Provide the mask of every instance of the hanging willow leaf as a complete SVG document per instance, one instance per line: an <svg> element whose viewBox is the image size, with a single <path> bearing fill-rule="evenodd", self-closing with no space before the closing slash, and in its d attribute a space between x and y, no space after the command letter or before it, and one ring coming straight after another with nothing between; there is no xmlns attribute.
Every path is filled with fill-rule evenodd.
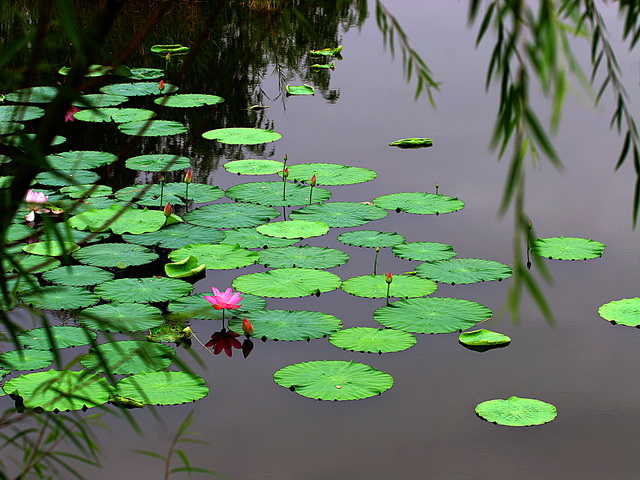
<svg viewBox="0 0 640 480"><path fill-rule="evenodd" d="M283 268L239 276L233 282L233 287L238 291L251 293L255 295L266 297L287 298L302 297L326 292L337 289L340 285L341 279L336 275L327 271L298 268Z"/></svg>
<svg viewBox="0 0 640 480"><path fill-rule="evenodd" d="M535 399L522 398L513 396L505 400L501 399L489 400L481 403L476 406L475 411L478 416L486 421L506 426L525 426L540 425L552 421L557 415L557 410L554 405Z"/></svg>
<svg viewBox="0 0 640 480"><path fill-rule="evenodd" d="M344 281L341 286L343 290L352 295L370 298L385 298L389 287L389 296L402 298L427 296L436 291L437 286L433 281L412 276L402 275L393 275L393 280L391 284L387 284L386 279L386 275L367 275L350 278Z"/></svg>
<svg viewBox="0 0 640 480"><path fill-rule="evenodd" d="M398 193L380 196L374 199L373 202L376 206L390 210L402 211L415 214L435 214L435 215L454 212L464 208L464 202L456 198L443 195L433 194L418 192L411 193Z"/></svg>
<svg viewBox="0 0 640 480"><path fill-rule="evenodd" d="M494 261L482 259L464 258L454 258L450 259L423 263L417 266L415 270L416 274L424 278L428 278L440 283L461 284L468 284L489 281L502 280L511 276L513 272L511 268L507 265Z"/></svg>
<svg viewBox="0 0 640 480"><path fill-rule="evenodd" d="M120 333L144 330L160 325L164 320L159 309L150 305L135 303L110 303L95 306L82 310L78 315L78 320L80 324L87 328L107 332L120 332Z"/></svg>
<svg viewBox="0 0 640 480"><path fill-rule="evenodd" d="M359 226L374 220L382 219L388 215L387 211L373 205L349 202L330 202L311 205L292 211L289 216L291 220L322 221L330 227L352 227Z"/></svg>
<svg viewBox="0 0 640 480"><path fill-rule="evenodd" d="M601 257L606 246L599 242L589 239L570 237L553 237L551 238L539 238L534 241L531 246L531 251L533 254L551 259L568 260L586 260Z"/></svg>
<svg viewBox="0 0 640 480"><path fill-rule="evenodd" d="M415 336L407 332L391 329L383 329L367 327L356 327L341 330L332 334L329 339L330 343L339 348L347 350L369 353L386 353L402 351L407 349L416 344L417 340Z"/></svg>
<svg viewBox="0 0 640 480"><path fill-rule="evenodd" d="M264 310L252 311L229 321L229 328L233 331L241 332L244 318L250 321L254 329L253 336L257 338L285 341L298 341L316 339L332 334L342 328L341 320L332 315L321 312L308 311L270 310Z"/></svg>
<svg viewBox="0 0 640 480"><path fill-rule="evenodd" d="M181 260L187 256L192 255L198 258L200 263L205 263L207 269L234 269L241 268L256 263L258 259L258 253L253 251L248 250L237 245L215 244L191 244L169 253L169 258L173 261Z"/></svg>
<svg viewBox="0 0 640 480"><path fill-rule="evenodd" d="M132 375L121 380L116 386L117 391L120 396L134 398L147 404L162 405L176 405L199 400L208 394L209 390L201 377L195 374L179 371L158 371Z"/></svg>

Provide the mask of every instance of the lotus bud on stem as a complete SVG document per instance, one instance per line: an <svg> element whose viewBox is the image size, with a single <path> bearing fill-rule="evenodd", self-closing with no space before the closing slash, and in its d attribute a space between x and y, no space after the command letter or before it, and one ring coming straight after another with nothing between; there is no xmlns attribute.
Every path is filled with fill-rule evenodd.
<svg viewBox="0 0 640 480"><path fill-rule="evenodd" d="M373 274L376 275L377 273L377 262L380 249L380 248L378 245L375 249L374 266L373 270Z"/></svg>
<svg viewBox="0 0 640 480"><path fill-rule="evenodd" d="M390 271L386 274L385 280L387 284L386 302L388 306L389 305L390 287L391 284L393 280L393 277Z"/></svg>
<svg viewBox="0 0 640 480"><path fill-rule="evenodd" d="M317 179L315 173L311 178L309 182L310 186L310 190L309 205L313 204L312 203L312 195L313 189L316 185Z"/></svg>
<svg viewBox="0 0 640 480"><path fill-rule="evenodd" d="M165 182L165 177L163 176L161 176L160 181L161 190L160 201L160 206L162 206L164 202L163 201L163 194Z"/></svg>
<svg viewBox="0 0 640 480"><path fill-rule="evenodd" d="M165 226L173 213L173 209L171 204L169 201L165 206L163 211L165 218L166 216L165 222Z"/></svg>
<svg viewBox="0 0 640 480"><path fill-rule="evenodd" d="M165 76L168 72L168 65L171 57L171 53L169 52L168 51L165 57Z"/></svg>
<svg viewBox="0 0 640 480"><path fill-rule="evenodd" d="M165 84L164 79L161 79L158 85L158 89L160 90L161 93L164 89L165 87Z"/></svg>
<svg viewBox="0 0 640 480"><path fill-rule="evenodd" d="M286 180L289 175L289 172L288 167L285 166L283 170L282 177L283 175L283 202L286 198Z"/></svg>
<svg viewBox="0 0 640 480"><path fill-rule="evenodd" d="M436 192L435 190L436 196L439 192L439 185L437 182L435 186Z"/></svg>
<svg viewBox="0 0 640 480"><path fill-rule="evenodd" d="M188 212L189 198L189 185L192 181L192 175L191 168L189 168L185 174L184 179L185 185L186 183L185 203L186 203L187 210Z"/></svg>
<svg viewBox="0 0 640 480"><path fill-rule="evenodd" d="M250 321L246 318L245 317L242 324L242 328L244 335L248 338L253 334L254 330L254 329Z"/></svg>

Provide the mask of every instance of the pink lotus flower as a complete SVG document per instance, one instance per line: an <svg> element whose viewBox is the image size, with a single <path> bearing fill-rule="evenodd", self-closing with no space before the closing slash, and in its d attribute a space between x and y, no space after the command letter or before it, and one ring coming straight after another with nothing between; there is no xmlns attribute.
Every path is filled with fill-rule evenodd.
<svg viewBox="0 0 640 480"><path fill-rule="evenodd" d="M219 290L212 286L213 296L205 296L204 298L212 304L213 308L217 310L226 309L238 309L241 305L239 302L244 298L240 295L240 292L233 293L231 287L227 288L224 293L220 292Z"/></svg>
<svg viewBox="0 0 640 480"><path fill-rule="evenodd" d="M229 330L222 329L220 332L216 332L212 335L210 340L205 345L205 347L211 347L215 355L219 354L224 350L227 356L232 357L232 348L242 349L242 345L237 338L240 334Z"/></svg>
<svg viewBox="0 0 640 480"><path fill-rule="evenodd" d="M28 222L34 221L35 217L35 213L47 213L51 211L43 207L48 200L48 196L41 192L36 192L32 190L28 190L26 197L26 201L27 207L30 211L25 217Z"/></svg>
<svg viewBox="0 0 640 480"><path fill-rule="evenodd" d="M79 111L80 111L80 109L74 105L71 105L67 111L65 115L64 120L66 122L75 120L74 114Z"/></svg>

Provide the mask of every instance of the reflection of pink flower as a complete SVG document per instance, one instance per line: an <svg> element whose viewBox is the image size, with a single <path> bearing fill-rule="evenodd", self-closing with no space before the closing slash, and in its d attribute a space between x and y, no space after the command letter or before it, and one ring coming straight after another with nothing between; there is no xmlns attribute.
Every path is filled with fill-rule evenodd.
<svg viewBox="0 0 640 480"><path fill-rule="evenodd" d="M220 292L217 288L213 287L212 286L213 296L205 296L204 298L211 303L215 310L228 309L238 309L241 305L239 302L244 298L240 295L240 292L233 293L231 287L227 288L224 293Z"/></svg>
<svg viewBox="0 0 640 480"><path fill-rule="evenodd" d="M48 213L50 210L43 208L48 200L48 196L41 192L36 192L32 190L27 191L26 199L27 207L30 211L25 217L28 222L34 221L35 217L35 213Z"/></svg>
<svg viewBox="0 0 640 480"><path fill-rule="evenodd" d="M211 340L205 344L205 347L211 347L216 355L220 353L224 350L227 356L232 357L232 348L242 349L242 345L237 338L239 334L229 330L222 329L220 332L216 332L211 336Z"/></svg>
<svg viewBox="0 0 640 480"><path fill-rule="evenodd" d="M64 118L65 122L72 121L76 120L75 119L74 114L79 111L80 111L80 109L74 105L71 105L67 111Z"/></svg>

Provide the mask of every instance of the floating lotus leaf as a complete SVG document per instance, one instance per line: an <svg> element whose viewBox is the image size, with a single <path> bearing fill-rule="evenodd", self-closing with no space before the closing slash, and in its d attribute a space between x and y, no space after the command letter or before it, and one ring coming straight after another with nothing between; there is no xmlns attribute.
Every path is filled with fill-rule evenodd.
<svg viewBox="0 0 640 480"><path fill-rule="evenodd" d="M327 48L316 50L310 50L310 55L315 56L335 56L339 54L342 50L343 46L337 46L339 47L331 48Z"/></svg>
<svg viewBox="0 0 640 480"><path fill-rule="evenodd" d="M90 244L107 239L111 235L110 232L104 233L95 233L87 231L83 231L68 227L68 225L64 223L58 223L53 227L49 226L43 231L45 239L60 238L56 235L59 235L64 238L77 244Z"/></svg>
<svg viewBox="0 0 640 480"><path fill-rule="evenodd" d="M265 297L288 298L300 297L323 293L337 289L341 283L340 277L332 273L320 270L296 268L283 268L238 276L233 282L233 286L236 290Z"/></svg>
<svg viewBox="0 0 640 480"><path fill-rule="evenodd" d="M432 242L409 242L411 243L399 244L393 247L392 251L395 256L406 259L427 262L439 260L444 260L455 257L457 255L452 246L447 244Z"/></svg>
<svg viewBox="0 0 640 480"><path fill-rule="evenodd" d="M375 171L364 168L328 163L311 163L307 164L299 164L288 166L289 172L288 180L309 183L312 176L316 174L316 179L317 185L341 185L356 184L370 181L376 178L377 175Z"/></svg>
<svg viewBox="0 0 640 480"><path fill-rule="evenodd" d="M206 106L209 105L213 105L224 102L223 98L215 95L205 94L178 94L164 97L153 100L156 104L168 107L186 108Z"/></svg>
<svg viewBox="0 0 640 480"><path fill-rule="evenodd" d="M186 342L190 341L192 334L191 328L183 323L175 323L166 323L157 327L150 329L149 333L146 337L147 341L167 343L171 342L178 343Z"/></svg>
<svg viewBox="0 0 640 480"><path fill-rule="evenodd" d="M144 341L114 341L91 348L89 353L80 359L80 363L89 370L96 372L107 372L111 374L121 374L128 375L163 370L170 365L175 355L175 350L166 345Z"/></svg>
<svg viewBox="0 0 640 480"><path fill-rule="evenodd" d="M13 182L14 178L13 176L0 176L0 189L6 189L10 188Z"/></svg>
<svg viewBox="0 0 640 480"><path fill-rule="evenodd" d="M215 244L191 244L169 253L169 258L173 261L178 261L190 255L196 256L201 263L205 263L207 269L230 269L241 268L256 263L258 259L258 253L253 251L248 250L237 245Z"/></svg>
<svg viewBox="0 0 640 480"><path fill-rule="evenodd" d="M42 372L37 372L19 376L6 382L4 388L6 393L20 396L26 408L41 408L46 411L70 411L97 406L106 403L114 392L113 387L109 385L105 379L85 371L75 371L67 370L61 371L49 370Z"/></svg>
<svg viewBox="0 0 640 480"><path fill-rule="evenodd" d="M184 320L191 318L210 320L218 320L222 319L222 310L217 310L213 308L212 304L205 299L203 294L195 294L193 295L179 298L171 302L167 307L169 311L174 313L173 317L177 317ZM266 308L266 301L260 297L242 292L242 298L239 309L226 310L225 315L226 319L243 316L250 312Z"/></svg>
<svg viewBox="0 0 640 480"><path fill-rule="evenodd" d="M119 234L127 233L138 234L157 231L167 223L167 219L161 210L136 209L123 207L120 205L113 205L107 209L92 209L74 216L68 220L69 225L74 228L81 230L90 230L94 232L101 232L106 230L110 230L114 233ZM104 226L117 215L120 215L107 226Z"/></svg>
<svg viewBox="0 0 640 480"><path fill-rule="evenodd" d="M114 84L103 86L100 90L102 93L114 95L122 95L128 97L154 95L164 95L178 91L178 87L169 83L165 83L163 90L159 90L159 82L139 82L135 83L128 83Z"/></svg>
<svg viewBox="0 0 640 480"><path fill-rule="evenodd" d="M262 225L255 229L262 234L275 237L293 239L300 239L323 235L329 232L329 226L325 223L318 221L291 220L275 222Z"/></svg>
<svg viewBox="0 0 640 480"><path fill-rule="evenodd" d="M0 155L0 164L5 164L11 162L11 157L9 157L5 155ZM13 123L11 122L1 122L5 124L8 123Z"/></svg>
<svg viewBox="0 0 640 480"><path fill-rule="evenodd" d="M11 224L8 228L5 233L5 241L8 243L27 240L26 239L34 234L34 229L24 224Z"/></svg>
<svg viewBox="0 0 640 480"><path fill-rule="evenodd" d="M288 95L314 95L315 93L314 87L306 84L298 86L290 85L286 85L286 90Z"/></svg>
<svg viewBox="0 0 640 480"><path fill-rule="evenodd" d="M8 135L0 138L0 143L11 146L22 146L25 139L29 141L34 141L36 138L36 134L25 134L23 133L19 135ZM54 146L62 144L66 141L66 137L57 135L51 140L50 146Z"/></svg>
<svg viewBox="0 0 640 480"><path fill-rule="evenodd" d="M60 188L60 193L64 194L74 199L102 196L108 196L112 194L112 190L111 187L103 185L71 185Z"/></svg>
<svg viewBox="0 0 640 480"><path fill-rule="evenodd" d="M403 298L414 297L421 297L426 296L436 291L437 286L433 281L413 276L401 275L393 275L393 280L389 287L390 297L399 297ZM387 288L386 275L367 275L350 278L344 281L341 288L348 293L357 296L371 298L385 298L387 293Z"/></svg>
<svg viewBox="0 0 640 480"><path fill-rule="evenodd" d="M433 143L432 139L428 138L405 138L389 143L389 146L394 146L407 149L415 148L432 147Z"/></svg>
<svg viewBox="0 0 640 480"><path fill-rule="evenodd" d="M330 202L311 205L292 211L288 217L292 220L320 221L331 227L353 227L362 225L371 221L383 218L389 215L387 211L373 205L349 202Z"/></svg>
<svg viewBox="0 0 640 480"><path fill-rule="evenodd" d="M137 80L152 80L159 79L163 77L165 73L163 69L151 68L138 67L129 69L131 74L127 77L130 79Z"/></svg>
<svg viewBox="0 0 640 480"><path fill-rule="evenodd" d="M57 96L59 91L58 87L52 86L38 86L34 87L20 89L5 95L7 101L20 103L50 103Z"/></svg>
<svg viewBox="0 0 640 480"><path fill-rule="evenodd" d="M513 272L509 266L499 262L484 259L464 258L453 258L451 259L441 260L423 263L417 266L415 270L417 274L421 277L430 279L440 283L461 284L468 284L487 281L502 280L511 276Z"/></svg>
<svg viewBox="0 0 640 480"><path fill-rule="evenodd" d="M476 323L491 318L492 311L483 305L472 301L455 298L425 297L419 298L403 299L382 307L374 312L374 319L384 326L409 332L429 334L457 332L473 327Z"/></svg>
<svg viewBox="0 0 640 480"><path fill-rule="evenodd" d="M181 123L176 121L162 120L147 120L124 123L119 125L118 128L123 134L138 136L158 136L177 135L187 132L187 127Z"/></svg>
<svg viewBox="0 0 640 480"><path fill-rule="evenodd" d="M346 232L339 235L338 240L344 244L362 247L372 248L381 247L389 247L397 245L405 241L405 237L397 233L391 232L371 231L365 230Z"/></svg>
<svg viewBox="0 0 640 480"><path fill-rule="evenodd" d="M189 46L184 46L180 44L172 44L170 45L153 45L150 50L154 53L161 55L171 54L172 55L186 55L189 51Z"/></svg>
<svg viewBox="0 0 640 480"><path fill-rule="evenodd" d="M333 401L342 400L357 400L379 395L393 386L394 380L392 376L387 373L361 363L341 361L329 361L323 360L290 365L275 372L274 381L278 384L308 398Z"/></svg>
<svg viewBox="0 0 640 480"><path fill-rule="evenodd" d="M330 343L339 348L347 350L368 353L386 353L402 351L412 347L417 341L415 336L407 332L391 329L383 329L367 327L357 327L340 330L332 334L329 339Z"/></svg>
<svg viewBox="0 0 640 480"><path fill-rule="evenodd" d="M128 202L133 200L140 205L164 207L168 201L173 205L184 205L184 201L186 197L186 184L182 182L177 182L173 183L165 183L163 190L160 184L148 185L150 184L135 185L123 188L119 190L115 193L116 198ZM222 197L225 193L217 186L195 183L189 184L189 201L199 203L212 202Z"/></svg>
<svg viewBox="0 0 640 480"><path fill-rule="evenodd" d="M123 95L103 94L87 94L81 96L79 100L72 102L72 105L87 108L94 108L113 107L128 101L128 97Z"/></svg>
<svg viewBox="0 0 640 480"><path fill-rule="evenodd" d="M374 199L373 202L376 206L390 210L402 211L415 214L434 214L436 215L458 211L464 207L464 202L456 198L442 195L417 192L411 193L398 193L380 196Z"/></svg>
<svg viewBox="0 0 640 480"><path fill-rule="evenodd" d="M634 327L640 327L640 298L629 298L613 301L603 305L598 310L598 312L601 317L615 324Z"/></svg>
<svg viewBox="0 0 640 480"><path fill-rule="evenodd" d="M313 247L306 245L298 247L293 247L271 248L259 252L259 258L258 262L266 267L283 268L295 267L317 269L324 269L336 267L345 263L349 260L349 255L339 250L323 247Z"/></svg>
<svg viewBox="0 0 640 480"><path fill-rule="evenodd" d="M52 364L55 357L53 353L47 350L27 349L23 349L19 350L14 350L5 352L0 354L0 368L11 370L15 370L30 371L45 368Z"/></svg>
<svg viewBox="0 0 640 480"><path fill-rule="evenodd" d="M115 205L119 205L120 207L131 208L137 208L137 205L130 205L123 201L108 197L88 197L79 201L62 199L55 202L56 206L59 206L61 209L70 211L75 215L86 212L92 209L108 209ZM106 238L111 234L107 231L101 235ZM83 232L86 237L87 233Z"/></svg>
<svg viewBox="0 0 640 480"><path fill-rule="evenodd" d="M52 169L59 170L67 170L90 169L97 168L101 166L110 164L116 161L118 157L112 153L97 151L69 151L46 156L46 159Z"/></svg>
<svg viewBox="0 0 640 480"><path fill-rule="evenodd" d="M225 237L225 232L217 229L187 224L185 223L179 223L167 226L155 232L139 234L124 234L122 237L126 242L149 246L157 246L170 249L177 249L185 246L189 244L206 243L220 243Z"/></svg>
<svg viewBox="0 0 640 480"><path fill-rule="evenodd" d="M36 180L39 184L51 186L63 186L95 183L100 177L97 173L87 170L54 170L56 171L42 172L36 176Z"/></svg>
<svg viewBox="0 0 640 480"><path fill-rule="evenodd" d="M586 260L601 257L606 246L599 242L589 239L570 237L553 237L551 238L539 238L534 241L531 246L531 251L533 254L551 259L568 260Z"/></svg>
<svg viewBox="0 0 640 480"><path fill-rule="evenodd" d="M314 64L310 65L310 68L317 69L329 69L334 70L335 68L335 62L332 62L328 64Z"/></svg>
<svg viewBox="0 0 640 480"><path fill-rule="evenodd" d="M283 135L270 130L265 130L253 128L241 128L223 128L211 130L201 134L205 139L212 140L227 144L252 145L273 142L279 140Z"/></svg>
<svg viewBox="0 0 640 480"><path fill-rule="evenodd" d="M191 284L185 281L181 280L163 277L150 277L148 278L123 278L109 281L101 284L95 287L95 294L105 299L120 302L133 302L138 303L161 302L173 300L182 296L190 294L193 288Z"/></svg>
<svg viewBox="0 0 640 480"><path fill-rule="evenodd" d="M47 256L60 256L67 255L81 248L77 244L70 242L45 241L24 245L22 248L25 252L36 255Z"/></svg>
<svg viewBox="0 0 640 480"><path fill-rule="evenodd" d="M122 66L114 68L113 66L93 64L89 66L87 72L84 76L89 77L97 77L104 76L115 71ZM59 69L58 73L65 76L69 74L72 68L64 66Z"/></svg>
<svg viewBox="0 0 640 480"><path fill-rule="evenodd" d="M135 303L109 303L88 308L80 312L78 316L79 323L85 327L100 331L111 332L130 332L148 329L162 324L164 320L159 309L150 305Z"/></svg>
<svg viewBox="0 0 640 480"><path fill-rule="evenodd" d="M239 160L227 162L223 165L226 170L231 173L235 173L239 175L265 175L274 174L282 171L284 163L280 161L270 160L249 159L247 160Z"/></svg>
<svg viewBox="0 0 640 480"><path fill-rule="evenodd" d="M190 168L190 158L171 154L149 154L132 157L126 160L126 167L135 170L139 170L147 172L166 172Z"/></svg>
<svg viewBox="0 0 640 480"><path fill-rule="evenodd" d="M94 342L97 336L96 333L81 327L60 325L61 326L42 327L24 331L18 334L18 340L21 346L31 349L44 350L57 350L70 347L82 346Z"/></svg>
<svg viewBox="0 0 640 480"><path fill-rule="evenodd" d="M99 298L89 291L80 287L55 285L42 287L36 291L29 292L20 296L23 302L39 309L46 310L73 310L87 307L98 302Z"/></svg>
<svg viewBox="0 0 640 480"><path fill-rule="evenodd" d="M102 244L93 245L82 248L73 254L74 258L83 263L95 266L104 267L116 267L123 268L129 266L143 265L149 263L158 258L157 254L142 246L136 245L117 243L100 243Z"/></svg>
<svg viewBox="0 0 640 480"><path fill-rule="evenodd" d="M229 327L232 331L241 332L244 316L248 319L254 328L253 336L257 338L285 341L298 341L316 339L332 334L342 328L342 321L335 316L320 312L309 311L267 310L257 310L235 318L229 322Z"/></svg>
<svg viewBox="0 0 640 480"><path fill-rule="evenodd" d="M459 342L465 345L474 346L485 346L504 345L511 342L511 338L500 333L484 329L477 330L461 333L459 336Z"/></svg>
<svg viewBox="0 0 640 480"><path fill-rule="evenodd" d="M253 227L263 224L281 215L277 210L271 207L241 203L223 203L221 204L212 204L197 208L185 214L185 221L197 225L209 227L224 228Z"/></svg>
<svg viewBox="0 0 640 480"><path fill-rule="evenodd" d="M43 108L33 106L15 105L8 105L4 106L0 106L0 122L21 122L35 119L44 116L45 112Z"/></svg>
<svg viewBox="0 0 640 480"><path fill-rule="evenodd" d="M132 108L98 108L94 109L88 109L79 111L74 114L74 118L77 120L92 122L106 122L123 123L148 120L156 116L155 112L146 109Z"/></svg>
<svg viewBox="0 0 640 480"><path fill-rule="evenodd" d="M283 199L283 181L274 181L272 182L254 182L241 184L231 187L226 191L226 195L233 200L271 206L291 206L308 205L311 196L312 203L324 202L331 198L331 192L325 189L315 187L311 194L311 187L309 186L287 182L285 194Z"/></svg>
<svg viewBox="0 0 640 480"><path fill-rule="evenodd" d="M121 380L116 386L119 395L140 400L147 404L162 405L173 405L193 402L202 398L208 394L209 390L202 378L195 374L179 371L157 371L132 375Z"/></svg>
<svg viewBox="0 0 640 480"><path fill-rule="evenodd" d="M195 256L189 255L183 259L172 263L167 263L164 268L167 276L173 278L182 278L197 275L206 269L206 264L201 264Z"/></svg>
<svg viewBox="0 0 640 480"><path fill-rule="evenodd" d="M496 399L483 402L476 406L475 411L478 416L486 421L505 426L525 426L540 425L552 421L557 415L557 410L554 405L535 399L522 398L513 396L505 400L503 399Z"/></svg>
<svg viewBox="0 0 640 480"><path fill-rule="evenodd" d="M19 132L24 129L24 125L16 122L2 121L0 124L0 135L4 135ZM3 161L2 163L8 163ZM9 157L4 157L7 158Z"/></svg>
<svg viewBox="0 0 640 480"><path fill-rule="evenodd" d="M21 270L31 273L41 273L56 268L60 265L60 261L49 257L43 258L42 256L25 254L24 255L18 254L10 255L11 261L7 258L3 259L2 266L4 272L14 272L19 271L14 263L17 263Z"/></svg>
<svg viewBox="0 0 640 480"><path fill-rule="evenodd" d="M238 244L244 248L273 248L290 246L300 241L297 238L289 239L267 236L262 234L255 229L257 228L236 228L224 231L225 237L220 243L230 244L231 245Z"/></svg>

